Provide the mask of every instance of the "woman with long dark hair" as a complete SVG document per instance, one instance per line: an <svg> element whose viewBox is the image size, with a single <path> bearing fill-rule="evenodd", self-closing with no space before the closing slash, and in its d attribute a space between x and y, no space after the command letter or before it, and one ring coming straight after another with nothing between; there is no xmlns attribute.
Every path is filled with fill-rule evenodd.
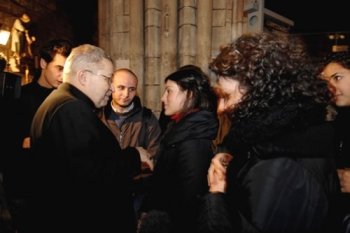
<svg viewBox="0 0 350 233"><path fill-rule="evenodd" d="M164 107L164 115L169 117L170 121L167 125L166 129L162 136L159 153L156 157L156 161L154 171L150 181L151 187L148 194L145 199L142 211L146 212L153 209L163 211L169 215L172 227L174 226L173 232L183 232L193 233L195 229L195 222L194 220L197 216L197 212L199 197L205 193L208 189L206 175L213 155L212 146L212 142L215 138L217 133L218 124L216 116L216 104L217 100L210 83L208 76L203 73L198 67L190 65L190 66L183 67L166 77L165 82L165 90L161 99Z"/></svg>

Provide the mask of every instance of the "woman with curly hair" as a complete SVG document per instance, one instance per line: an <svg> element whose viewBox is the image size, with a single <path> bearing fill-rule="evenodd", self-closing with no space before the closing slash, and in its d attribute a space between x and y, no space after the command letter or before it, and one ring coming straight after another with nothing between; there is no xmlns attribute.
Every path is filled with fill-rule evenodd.
<svg viewBox="0 0 350 233"><path fill-rule="evenodd" d="M222 144L227 152L216 154L208 171L209 193L203 197L201 213L199 217L199 232L251 232L286 233L326 232L333 227L332 200L339 192L339 182L334 164L333 129L325 120L326 106L332 101L332 95L327 87L327 83L316 75L316 71L306 55L301 44L285 37L264 33L243 35L221 50L215 59L210 63L210 68L217 76L218 111L229 113L231 121L231 127Z"/></svg>

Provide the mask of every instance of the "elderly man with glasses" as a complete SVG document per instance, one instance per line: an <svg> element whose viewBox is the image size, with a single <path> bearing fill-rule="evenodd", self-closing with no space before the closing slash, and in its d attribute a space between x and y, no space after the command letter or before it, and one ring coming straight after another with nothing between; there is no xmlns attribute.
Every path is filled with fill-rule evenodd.
<svg viewBox="0 0 350 233"><path fill-rule="evenodd" d="M33 186L33 207L27 216L32 220L28 229L32 232L85 232L89 231L100 232L117 232L122 229L126 232L135 232L136 225L133 210L131 192L132 177L140 172L142 162L150 163L150 159L135 148L121 149L113 134L101 121L96 114L96 110L106 105L114 89L110 82L114 68L112 61L101 48L88 44L75 47L66 61L63 72L63 82L56 90L52 92L39 108L32 122L31 135L33 154L36 185Z"/></svg>

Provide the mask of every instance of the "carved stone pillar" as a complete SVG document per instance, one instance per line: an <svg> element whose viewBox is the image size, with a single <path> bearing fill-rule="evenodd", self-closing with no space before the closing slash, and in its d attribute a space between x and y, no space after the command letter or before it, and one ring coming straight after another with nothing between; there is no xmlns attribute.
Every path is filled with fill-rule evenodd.
<svg viewBox="0 0 350 233"><path fill-rule="evenodd" d="M202 68L203 71L208 72L208 64L210 60L211 56L211 51L210 49L212 41L212 35L211 37L212 29L212 8L213 0L202 0L197 2L197 34L196 43L197 47L196 51L197 53L196 58L196 62L198 66Z"/></svg>
<svg viewBox="0 0 350 233"><path fill-rule="evenodd" d="M179 12L179 36L178 40L179 44L178 52L179 62L179 66L190 64L195 64L196 60L196 30L197 30L196 14L197 8L195 0L187 0L185 1L180 1Z"/></svg>
<svg viewBox="0 0 350 233"><path fill-rule="evenodd" d="M143 1L137 0L130 0L130 57L129 55L130 63L130 69L134 71L134 72L138 77L139 82L138 83L138 94L140 97L142 102L144 102L144 84L146 83L145 79L144 68L144 22L143 18L144 14L144 6Z"/></svg>
<svg viewBox="0 0 350 233"><path fill-rule="evenodd" d="M146 0L145 3L145 68L145 81L144 85L145 95L145 105L148 106L154 110L160 109L160 89L159 91L160 78L159 73L161 65L160 37L161 9L161 0Z"/></svg>
<svg viewBox="0 0 350 233"><path fill-rule="evenodd" d="M246 17L243 10L244 6L244 0L119 0L99 0L98 8L99 45L111 54L117 67L127 67L133 70L139 77L139 87L138 92L144 105L152 109L155 113L159 113L161 109L161 98L164 88L164 78L181 66L189 64L197 65L207 72L210 59L218 54L220 46L228 43L246 31Z"/></svg>
<svg viewBox="0 0 350 233"><path fill-rule="evenodd" d="M165 77L176 70L177 66L177 55L178 49L177 45L178 31L178 25L177 21L178 17L178 6L177 1L171 0L162 0L162 7L161 30L161 54L160 79L160 84L159 103L164 90L164 81ZM159 106L160 108L156 110L160 111L162 106Z"/></svg>

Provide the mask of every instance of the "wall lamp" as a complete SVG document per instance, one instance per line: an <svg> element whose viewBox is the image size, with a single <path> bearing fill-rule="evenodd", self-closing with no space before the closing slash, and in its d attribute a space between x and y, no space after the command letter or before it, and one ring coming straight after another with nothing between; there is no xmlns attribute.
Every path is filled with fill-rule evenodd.
<svg viewBox="0 0 350 233"><path fill-rule="evenodd" d="M329 34L328 37L330 40L336 40L340 39L341 40L345 39L345 35L343 34L339 34L335 33L337 34Z"/></svg>
<svg viewBox="0 0 350 233"><path fill-rule="evenodd" d="M0 29L0 44L2 45L6 45L9 39L10 35L10 31Z"/></svg>

